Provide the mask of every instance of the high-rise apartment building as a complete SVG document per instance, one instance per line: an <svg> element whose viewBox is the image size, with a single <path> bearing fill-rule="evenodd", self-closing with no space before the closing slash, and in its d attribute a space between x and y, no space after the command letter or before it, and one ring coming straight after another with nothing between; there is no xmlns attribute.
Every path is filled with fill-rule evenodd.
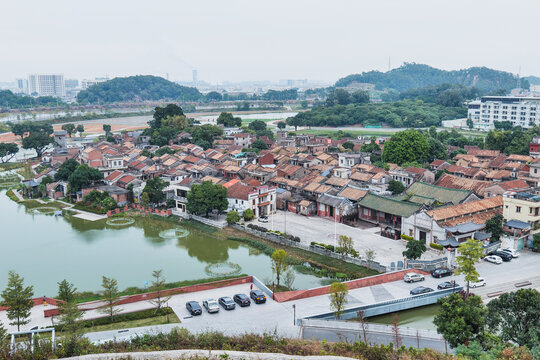
<svg viewBox="0 0 540 360"><path fill-rule="evenodd" d="M16 90L17 93L22 94L29 94L28 81L27 79L20 78L15 80L17 85Z"/></svg>
<svg viewBox="0 0 540 360"><path fill-rule="evenodd" d="M474 129L486 130L490 130L494 128L495 120L500 122L507 121L511 122L513 126L520 126L523 128L530 128L534 126L540 125L540 97L525 97L503 96L484 96L479 100L473 101L468 104L468 118L472 120Z"/></svg>
<svg viewBox="0 0 540 360"><path fill-rule="evenodd" d="M29 94L34 95L42 96L65 97L65 88L64 79L63 75L53 74L49 75L37 74L32 74L28 76L28 84Z"/></svg>

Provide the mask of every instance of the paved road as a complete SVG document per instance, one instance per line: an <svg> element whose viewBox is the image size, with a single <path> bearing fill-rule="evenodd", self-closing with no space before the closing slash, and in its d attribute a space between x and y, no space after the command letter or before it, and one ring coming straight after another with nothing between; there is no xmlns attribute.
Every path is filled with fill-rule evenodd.
<svg viewBox="0 0 540 360"><path fill-rule="evenodd" d="M372 227L365 229L358 228L339 223L336 224L333 220L319 217L308 217L288 212L279 211L275 214L270 216L268 223L255 222L258 225L271 229L289 233L300 237L302 244L308 245L313 241L328 244L337 245L335 238L335 231L338 235L346 235L352 237L354 243L354 247L359 253L362 258L368 248L375 250L375 260L379 262L383 265L389 266L391 262L402 261L404 260L402 253L405 249L405 246L401 240L394 240L379 235L380 231L380 227ZM422 255L422 259L433 259L442 257L432 251L428 251Z"/></svg>

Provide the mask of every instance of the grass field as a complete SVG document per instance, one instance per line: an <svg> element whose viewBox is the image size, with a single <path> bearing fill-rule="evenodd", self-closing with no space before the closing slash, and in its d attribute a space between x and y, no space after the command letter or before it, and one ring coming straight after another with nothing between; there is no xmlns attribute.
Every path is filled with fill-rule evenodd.
<svg viewBox="0 0 540 360"><path fill-rule="evenodd" d="M123 329L130 328L146 326L159 325L171 323L180 323L179 319L173 312L172 314L166 315L157 316L144 319L133 320L129 321L115 322L108 324L103 325L99 325L89 328L85 328L83 332L85 333L94 332Z"/></svg>

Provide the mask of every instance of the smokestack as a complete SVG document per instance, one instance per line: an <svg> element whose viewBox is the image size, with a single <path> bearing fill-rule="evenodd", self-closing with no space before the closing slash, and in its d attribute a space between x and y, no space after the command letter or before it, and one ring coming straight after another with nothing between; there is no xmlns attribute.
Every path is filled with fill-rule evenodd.
<svg viewBox="0 0 540 360"><path fill-rule="evenodd" d="M197 87L198 80L197 71L198 70L194 69L192 71L192 75L193 83L194 87Z"/></svg>

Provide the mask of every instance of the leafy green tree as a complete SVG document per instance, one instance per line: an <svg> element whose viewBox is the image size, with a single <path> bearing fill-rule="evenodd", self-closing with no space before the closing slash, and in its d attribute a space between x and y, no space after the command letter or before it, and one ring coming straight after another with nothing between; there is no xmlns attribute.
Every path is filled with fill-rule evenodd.
<svg viewBox="0 0 540 360"><path fill-rule="evenodd" d="M336 247L337 252L341 254L342 256L343 257L347 255L353 254L354 250L353 241L351 237L349 236L344 235L340 235L338 238L337 243L337 249Z"/></svg>
<svg viewBox="0 0 540 360"><path fill-rule="evenodd" d="M228 224L234 224L239 222L240 220L240 216L237 211L229 211L226 216L226 220Z"/></svg>
<svg viewBox="0 0 540 360"><path fill-rule="evenodd" d="M81 321L83 317L83 312L79 309L77 304L74 300L65 304L60 307L60 322L63 326L63 331L68 334L73 338L79 338L81 335L80 331L82 327Z"/></svg>
<svg viewBox="0 0 540 360"><path fill-rule="evenodd" d="M439 298L436 303L440 305L439 313L435 317L433 321L437 328L437 332L441 334L448 343L454 348L461 344L467 344L471 341L482 341L485 334L484 327L485 316L487 312L480 297L474 295L464 297L458 293L453 293L446 297Z"/></svg>
<svg viewBox="0 0 540 360"><path fill-rule="evenodd" d="M69 282L65 279L60 282L58 282L58 292L57 299L67 303L73 302L75 299L75 294L77 290L72 283Z"/></svg>
<svg viewBox="0 0 540 360"><path fill-rule="evenodd" d="M389 163L395 163L400 165L406 162L418 161L418 162L422 163L428 160L430 155L429 152L430 149L429 144L426 138L421 132L411 129L407 130L401 131L395 134L385 143L383 153L383 161Z"/></svg>
<svg viewBox="0 0 540 360"><path fill-rule="evenodd" d="M113 278L109 278L105 276L102 276L103 300L106 304L101 308L99 309L102 313L107 315L110 317L110 321L113 322L114 316L115 315L122 311L122 309L118 308L116 304L120 298L120 295L118 287L117 280Z"/></svg>
<svg viewBox="0 0 540 360"><path fill-rule="evenodd" d="M364 104L369 103L370 99L370 97L369 92L362 90L358 90L360 91L356 91L351 94L351 102L357 104Z"/></svg>
<svg viewBox="0 0 540 360"><path fill-rule="evenodd" d="M261 151L261 150L265 150L269 148L268 147L266 143L262 140L261 139L257 139L251 144L251 148L257 152L257 153Z"/></svg>
<svg viewBox="0 0 540 360"><path fill-rule="evenodd" d="M425 241L420 240L416 240L412 239L414 240L409 240L406 245L406 250L402 252L403 256L408 259L411 260L419 259L422 255L427 249L425 242Z"/></svg>
<svg viewBox="0 0 540 360"><path fill-rule="evenodd" d="M502 215L495 215L490 219L486 221L485 226L485 232L491 233L491 236L490 241L493 242L499 241L501 235L503 231L503 221L504 219Z"/></svg>
<svg viewBox="0 0 540 360"><path fill-rule="evenodd" d="M7 343L7 331L4 327L1 321L0 322L0 350L1 350L3 346Z"/></svg>
<svg viewBox="0 0 540 360"><path fill-rule="evenodd" d="M173 129L177 131L178 132L188 127L189 123L187 117L184 115L176 115L172 116L169 116L162 120L162 127L168 127Z"/></svg>
<svg viewBox="0 0 540 360"><path fill-rule="evenodd" d="M143 190L145 192L148 194L150 202L156 204L162 203L165 199L165 195L162 190L169 185L169 182L165 181L159 177L155 177L146 181L146 184Z"/></svg>
<svg viewBox="0 0 540 360"><path fill-rule="evenodd" d="M349 141L346 142L342 144L343 148L351 150L353 150L354 146L354 143L353 143Z"/></svg>
<svg viewBox="0 0 540 360"><path fill-rule="evenodd" d="M69 177L75 170L79 165L79 164L76 160L72 159L68 159L61 164L56 174L55 175L55 181L57 181L62 180L67 181Z"/></svg>
<svg viewBox="0 0 540 360"><path fill-rule="evenodd" d="M5 305L9 307L7 311L7 318L12 321L8 324L17 326L17 330L20 331L20 326L28 324L30 321L31 310L34 305L32 301L33 293L33 286L24 287L24 278L13 271L9 271L8 276L8 283L6 288L2 293L2 297Z"/></svg>
<svg viewBox="0 0 540 360"><path fill-rule="evenodd" d="M465 275L465 281L467 281L467 287L466 294L469 295L470 286L470 282L478 280L479 274L476 269L475 263L481 259L484 255L481 242L473 239L469 239L465 242L460 244L458 248L459 254L456 258L456 260L458 267L455 272L456 275Z"/></svg>
<svg viewBox="0 0 540 360"><path fill-rule="evenodd" d="M150 202L150 198L148 193L147 192L143 192L141 196L141 202L144 206L148 206Z"/></svg>
<svg viewBox="0 0 540 360"><path fill-rule="evenodd" d="M222 101L223 97L219 92L215 91L211 91L205 95L205 100L209 102L218 101Z"/></svg>
<svg viewBox="0 0 540 360"><path fill-rule="evenodd" d="M334 91L327 96L326 105L329 106L334 106L335 104L342 105L346 105L351 103L351 96L349 92L343 89L335 89Z"/></svg>
<svg viewBox="0 0 540 360"><path fill-rule="evenodd" d="M469 129L473 129L474 125L473 120L469 118L467 118L466 123L466 124Z"/></svg>
<svg viewBox="0 0 540 360"><path fill-rule="evenodd" d="M160 157L165 154L173 154L175 153L170 147L166 146L164 146L155 151L153 155ZM147 150L146 148L145 150ZM146 156L145 154L144 156Z"/></svg>
<svg viewBox="0 0 540 360"><path fill-rule="evenodd" d="M446 147L442 142L437 139L430 137L428 138L429 150L429 159L427 160L432 161L436 159L445 160L446 160L448 156L448 153Z"/></svg>
<svg viewBox="0 0 540 360"><path fill-rule="evenodd" d="M99 181L103 180L103 175L98 169L92 168L85 164L79 164L73 172L68 178L68 181L72 190L76 192L80 190L84 187Z"/></svg>
<svg viewBox="0 0 540 360"><path fill-rule="evenodd" d="M330 307L335 313L336 318L340 319L341 316L348 301L347 299L348 291L348 286L344 283L335 282L330 285L329 291L330 297Z"/></svg>
<svg viewBox="0 0 540 360"><path fill-rule="evenodd" d="M70 138L74 132L76 128L74 124L68 123L70 124L66 124L62 125L61 129L66 131L68 134Z"/></svg>
<svg viewBox="0 0 540 360"><path fill-rule="evenodd" d="M9 161L16 155L19 150L18 145L14 143L0 143L0 162L4 163Z"/></svg>
<svg viewBox="0 0 540 360"><path fill-rule="evenodd" d="M105 132L107 137L110 134L111 130L111 125L107 124L103 124L103 129Z"/></svg>
<svg viewBox="0 0 540 360"><path fill-rule="evenodd" d="M287 254L285 250L281 249L277 249L279 250L275 250L271 256L272 266L272 270L276 277L276 281L278 288L280 284L280 278L282 274L286 271L288 267L288 263L286 261Z"/></svg>
<svg viewBox="0 0 540 360"><path fill-rule="evenodd" d="M160 313L163 306L170 300L171 296L167 296L164 292L166 289L166 281L161 269L155 270L152 273L153 280L152 281L151 291L155 292L154 298L150 301L156 308L157 313Z"/></svg>
<svg viewBox="0 0 540 360"><path fill-rule="evenodd" d="M295 130L296 132L298 127L298 126L302 126L304 124L304 120L301 118L297 116L293 116L295 117L290 117L286 119L286 124L290 126L294 126Z"/></svg>
<svg viewBox="0 0 540 360"><path fill-rule="evenodd" d="M208 213L213 210L217 210L218 212L226 210L228 206L227 193L227 189L220 185L215 185L210 181L205 181L201 184L194 184L187 194L187 203L186 208L188 212L199 215L200 214L206 214L208 217Z"/></svg>
<svg viewBox="0 0 540 360"><path fill-rule="evenodd" d="M223 124L225 128L226 127L240 127L242 123L242 119L239 117L234 117L232 113L222 112L217 119L217 124Z"/></svg>
<svg viewBox="0 0 540 360"><path fill-rule="evenodd" d="M242 215L244 220L246 221L250 221L254 219L255 215L252 209L245 209Z"/></svg>
<svg viewBox="0 0 540 360"><path fill-rule="evenodd" d="M47 132L38 131L36 132L30 132L30 134L22 140L22 147L25 149L34 149L36 152L39 159L42 155L43 151L54 141Z"/></svg>
<svg viewBox="0 0 540 360"><path fill-rule="evenodd" d="M520 289L515 292L505 293L490 301L487 305L488 312L486 318L486 323L488 328L491 332L500 336L501 340L508 342L515 343L521 346L526 346L530 349L539 345L540 337L540 293L535 289Z"/></svg>
<svg viewBox="0 0 540 360"><path fill-rule="evenodd" d="M282 121L278 122L277 125L278 129L282 130L286 128L287 125L286 122Z"/></svg>
<svg viewBox="0 0 540 360"><path fill-rule="evenodd" d="M211 147L213 143L214 137L221 136L223 132L221 128L214 125L207 124L203 125L195 126L189 130L193 138L193 143L204 148L205 150Z"/></svg>
<svg viewBox="0 0 540 360"><path fill-rule="evenodd" d="M76 127L76 131L81 134L85 131L83 130L85 130L83 125L82 124L78 124Z"/></svg>
<svg viewBox="0 0 540 360"><path fill-rule="evenodd" d="M307 109L308 107L308 101L306 100L302 100L300 103L302 109ZM279 123L278 124L279 126Z"/></svg>
<svg viewBox="0 0 540 360"><path fill-rule="evenodd" d="M446 169L442 169L444 170L438 170L436 174L435 175L435 180L437 180L444 174L450 174L450 172Z"/></svg>
<svg viewBox="0 0 540 360"><path fill-rule="evenodd" d="M401 194L405 190L405 186L399 181L394 180L390 180L388 186L388 191L392 192L393 195Z"/></svg>
<svg viewBox="0 0 540 360"><path fill-rule="evenodd" d="M168 104L163 107L156 107L154 110L153 119L148 122L149 126L153 129L158 129L162 127L162 121L168 117L180 116L184 116L184 113L181 107L175 104Z"/></svg>
<svg viewBox="0 0 540 360"><path fill-rule="evenodd" d="M265 130L267 126L265 122L261 120L257 120L253 121L248 124L248 128L256 132L258 131Z"/></svg>
<svg viewBox="0 0 540 360"><path fill-rule="evenodd" d="M176 207L176 200L174 198L170 198L166 200L166 205L167 209L171 209Z"/></svg>

